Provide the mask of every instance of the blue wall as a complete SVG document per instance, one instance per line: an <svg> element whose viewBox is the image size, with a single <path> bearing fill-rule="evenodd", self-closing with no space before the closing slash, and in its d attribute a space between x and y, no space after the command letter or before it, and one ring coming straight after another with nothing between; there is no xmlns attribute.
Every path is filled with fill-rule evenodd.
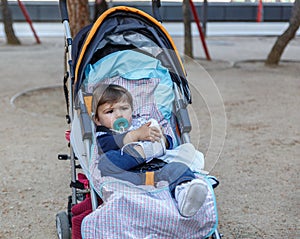
<svg viewBox="0 0 300 239"><path fill-rule="evenodd" d="M257 8L257 4L253 3L216 3L218 2L210 3L209 1L207 12L207 21L248 21L256 21ZM42 22L49 21L47 22L60 21L60 16L58 2L37 2L23 1L24 4L32 20L36 22ZM291 3L265 3L263 8L264 16L264 21L272 21L277 22L288 21L290 17L293 4ZM163 21L182 21L182 16L181 3L177 2L163 2L162 0L160 11ZM151 14L151 7L150 2L129 2L123 3L113 2L113 6L122 5L126 5L138 8L146 12ZM9 6L12 12L14 21L26 21L19 7L17 2L9 2ZM200 18L203 22L201 15L202 11L202 3L195 3ZM91 17L93 14L93 3L90 3L90 7ZM2 12L0 12L0 20L2 20Z"/></svg>

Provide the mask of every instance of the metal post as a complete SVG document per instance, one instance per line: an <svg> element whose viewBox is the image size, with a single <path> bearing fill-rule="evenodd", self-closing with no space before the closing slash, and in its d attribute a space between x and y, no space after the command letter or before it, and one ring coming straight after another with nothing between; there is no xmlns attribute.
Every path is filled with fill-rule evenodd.
<svg viewBox="0 0 300 239"><path fill-rule="evenodd" d="M204 0L203 3L202 10L203 22L202 26L203 24L203 32L205 37L206 37L206 33L207 17L207 11L208 5L207 0Z"/></svg>
<svg viewBox="0 0 300 239"><path fill-rule="evenodd" d="M257 16L257 17L256 21L258 22L262 22L263 20L263 5L262 0L258 0Z"/></svg>
<svg viewBox="0 0 300 239"><path fill-rule="evenodd" d="M197 25L200 36L201 41L205 52L206 58L207 60L211 60L206 43L204 35L202 31L202 29L200 25L200 21L198 17L198 14L197 14L195 6L192 0L189 0L189 1L191 8L196 24Z"/></svg>
<svg viewBox="0 0 300 239"><path fill-rule="evenodd" d="M39 38L36 32L35 31L34 27L33 27L31 19L27 11L25 6L24 5L21 1L22 0L18 0L18 4L23 14L31 29L33 33L36 40L37 44L40 44L41 43Z"/></svg>

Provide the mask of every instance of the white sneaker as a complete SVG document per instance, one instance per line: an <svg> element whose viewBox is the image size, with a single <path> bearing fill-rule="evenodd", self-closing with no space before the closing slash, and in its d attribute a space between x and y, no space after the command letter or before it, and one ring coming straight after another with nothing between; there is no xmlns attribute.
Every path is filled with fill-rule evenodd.
<svg viewBox="0 0 300 239"><path fill-rule="evenodd" d="M178 209L181 215L185 217L191 217L195 215L201 207L203 204L205 202L208 190L206 185L199 179L195 179L193 180L176 186L175 191L175 198L177 201L178 205Z"/></svg>

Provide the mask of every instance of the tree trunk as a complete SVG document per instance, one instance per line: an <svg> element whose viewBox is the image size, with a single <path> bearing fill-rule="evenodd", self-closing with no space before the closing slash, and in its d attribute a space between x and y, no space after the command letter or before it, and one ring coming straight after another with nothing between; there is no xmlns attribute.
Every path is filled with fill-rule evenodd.
<svg viewBox="0 0 300 239"><path fill-rule="evenodd" d="M94 11L94 19L93 21L95 22L101 14L107 10L108 8L108 6L106 0L95 0Z"/></svg>
<svg viewBox="0 0 300 239"><path fill-rule="evenodd" d="M190 9L189 0L183 0L182 10L183 10L184 31L184 52L185 56L187 56L191 58L193 58L193 47L192 43L191 24L191 20L190 18L191 14Z"/></svg>
<svg viewBox="0 0 300 239"><path fill-rule="evenodd" d="M300 24L300 0L295 0L292 12L292 17L291 15L289 26L283 34L278 37L265 62L265 65L278 65L278 64L283 53L285 48L288 44L295 36Z"/></svg>
<svg viewBox="0 0 300 239"><path fill-rule="evenodd" d="M16 45L20 45L21 43L14 33L12 15L10 9L9 9L7 0L1 0L2 6L2 11L4 27L6 36L7 44Z"/></svg>
<svg viewBox="0 0 300 239"><path fill-rule="evenodd" d="M73 37L85 26L89 24L90 24L90 20L89 9L88 0L69 0L67 1L68 5L68 8L69 20L71 32L72 37Z"/></svg>

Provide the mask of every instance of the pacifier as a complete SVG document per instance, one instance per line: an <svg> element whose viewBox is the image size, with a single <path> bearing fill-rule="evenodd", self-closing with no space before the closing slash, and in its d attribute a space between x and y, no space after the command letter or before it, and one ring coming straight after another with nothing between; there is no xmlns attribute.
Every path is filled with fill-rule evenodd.
<svg viewBox="0 0 300 239"><path fill-rule="evenodd" d="M113 125L113 129L119 132L123 132L127 129L129 128L129 123L127 119L123 118L118 118L118 119L114 121Z"/></svg>

